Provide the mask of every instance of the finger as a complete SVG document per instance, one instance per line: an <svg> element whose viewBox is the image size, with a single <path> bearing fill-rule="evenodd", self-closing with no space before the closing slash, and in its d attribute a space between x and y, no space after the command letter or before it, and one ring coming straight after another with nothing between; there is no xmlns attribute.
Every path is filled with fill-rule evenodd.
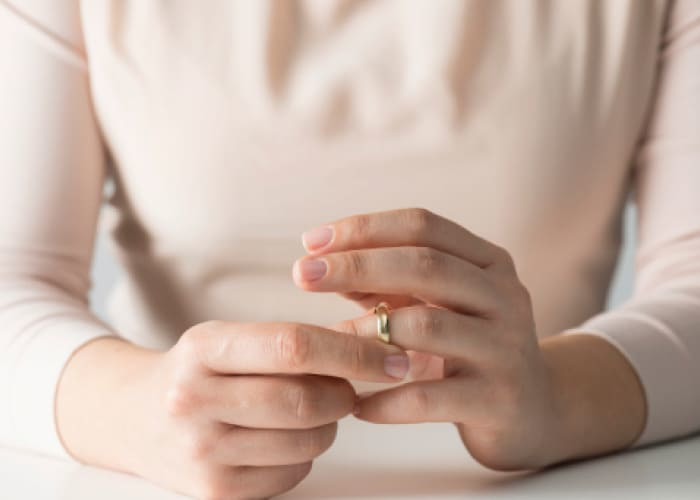
<svg viewBox="0 0 700 500"><path fill-rule="evenodd" d="M267 498L278 495L291 489L308 475L312 466L311 461L301 464L258 467L253 466L233 467L223 467L217 472L216 477L208 479L205 491L200 495L206 498Z"/></svg>
<svg viewBox="0 0 700 500"><path fill-rule="evenodd" d="M189 396L192 412L212 420L252 428L285 429L308 429L336 421L352 411L355 398L354 389L346 380L328 377L308 376L212 376L197 389L196 395Z"/></svg>
<svg viewBox="0 0 700 500"><path fill-rule="evenodd" d="M233 374L285 374L306 373L369 381L386 382L402 379L408 370L408 358L401 348L384 344L375 340L348 336L339 332L313 325L298 323L239 323L219 321L214 321L203 324L188 332L188 347L205 367L218 373Z"/></svg>
<svg viewBox="0 0 700 500"><path fill-rule="evenodd" d="M492 278L475 265L446 253L427 247L394 247L347 251L328 254L321 257L303 257L295 262L293 276L298 286L308 291L363 292L409 295L428 303L436 304L472 314L489 314L499 307L499 296ZM326 268L323 273L318 272L322 267Z"/></svg>
<svg viewBox="0 0 700 500"><path fill-rule="evenodd" d="M406 380L410 381L436 379L443 379L446 375L446 369L449 365L446 365L445 358L425 352L409 350L407 352L409 356L411 367ZM459 368L462 366L457 366L452 369ZM450 374L456 373L451 370Z"/></svg>
<svg viewBox="0 0 700 500"><path fill-rule="evenodd" d="M445 309L426 306L412 306L407 308L389 309L388 314L391 343L399 346L404 349L425 352L448 358L460 358L483 361L490 358L496 348L493 336L489 334L490 323L482 318L463 315ZM341 322L334 326L334 329L362 337L371 338L377 336L377 319L375 314L371 313L366 315Z"/></svg>
<svg viewBox="0 0 700 500"><path fill-rule="evenodd" d="M408 383L392 388L373 393L369 396L358 401L354 414L359 419L377 423L409 423L432 422L450 422L465 421L470 417L470 413L478 410L480 390L476 379L458 378L454 377L436 381L420 381Z"/></svg>
<svg viewBox="0 0 700 500"><path fill-rule="evenodd" d="M231 429L220 439L212 453L212 460L222 464L235 465L263 466L296 464L308 462L319 456L329 448L335 439L338 425L334 422L317 428L301 430L252 429L240 427L235 427Z"/></svg>
<svg viewBox="0 0 700 500"><path fill-rule="evenodd" d="M472 233L453 221L422 208L409 208L355 215L334 221L328 224L304 233L302 241L308 252L316 255L356 249L403 246L420 246L431 247L469 261L480 267L487 267L493 264L507 263L510 258L503 249ZM322 244L329 236L330 240L326 245Z"/></svg>

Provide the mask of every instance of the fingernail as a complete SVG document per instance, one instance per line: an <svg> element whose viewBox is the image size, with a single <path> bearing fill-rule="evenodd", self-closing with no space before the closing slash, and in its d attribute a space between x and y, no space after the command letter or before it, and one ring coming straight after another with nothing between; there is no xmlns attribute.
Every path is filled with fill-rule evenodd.
<svg viewBox="0 0 700 500"><path fill-rule="evenodd" d="M325 275L327 270L327 266L324 260L320 259L305 259L300 261L298 266L301 279L305 281L314 281L319 279Z"/></svg>
<svg viewBox="0 0 700 500"><path fill-rule="evenodd" d="M390 355L385 358L384 363L384 367L386 374L398 379L403 379L408 372L409 368L409 360L407 356L403 355Z"/></svg>
<svg viewBox="0 0 700 500"><path fill-rule="evenodd" d="M302 236L302 240L303 244L307 250L316 250L326 245L331 241L333 234L333 229L329 226L320 226L322 227L317 227L303 233Z"/></svg>

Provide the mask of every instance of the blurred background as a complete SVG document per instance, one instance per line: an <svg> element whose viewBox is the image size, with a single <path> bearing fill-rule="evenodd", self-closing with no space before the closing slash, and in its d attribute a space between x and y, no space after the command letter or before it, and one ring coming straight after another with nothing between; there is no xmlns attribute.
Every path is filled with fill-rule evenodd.
<svg viewBox="0 0 700 500"><path fill-rule="evenodd" d="M634 282L634 254L636 214L633 205L628 204L625 215L624 242L618 261L615 275L608 293L608 307L613 307L631 296ZM109 322L106 311L105 302L112 286L119 275L119 268L111 255L106 242L107 236L101 227L98 232L95 255L93 260L92 273L93 286L91 292L91 306L94 312L105 321Z"/></svg>

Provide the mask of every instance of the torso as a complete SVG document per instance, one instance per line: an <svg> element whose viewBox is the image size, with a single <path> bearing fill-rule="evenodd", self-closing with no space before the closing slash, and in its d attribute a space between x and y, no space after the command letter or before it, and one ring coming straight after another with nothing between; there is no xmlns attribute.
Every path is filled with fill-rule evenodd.
<svg viewBox="0 0 700 500"><path fill-rule="evenodd" d="M291 262L302 253L300 232L321 223L357 213L413 206L426 207L509 249L533 298L539 334L546 337L601 311L619 245L621 212L630 184L631 165L653 93L659 40L666 8L665 2L543 2L539 1L347 2L218 2L104 0L83 3L83 22L96 112L112 155L117 188L108 219L126 274L112 297L112 317L118 331L146 345L166 346L191 324L212 318L246 321L275 319L329 324L362 311L338 296L313 294L296 289L291 280Z"/></svg>

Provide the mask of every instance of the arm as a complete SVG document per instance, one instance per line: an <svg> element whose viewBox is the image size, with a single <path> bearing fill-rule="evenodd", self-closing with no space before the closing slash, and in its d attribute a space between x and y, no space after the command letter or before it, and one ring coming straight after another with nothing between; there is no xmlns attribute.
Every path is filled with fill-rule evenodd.
<svg viewBox="0 0 700 500"><path fill-rule="evenodd" d="M592 318L551 345L552 351L557 349L556 342L594 342L577 333L585 332L595 335L617 349L634 369L644 388L647 417L643 430L633 444L640 445L685 435L700 429L700 391L696 388L700 377L700 2L680 0L673 5L660 54L660 71L655 103L650 123L637 155L634 175L639 237L636 264L636 284L634 297L621 307ZM605 401L591 406L603 411ZM623 394L619 386L620 397L630 397ZM595 411L589 418L596 419Z"/></svg>
<svg viewBox="0 0 700 500"><path fill-rule="evenodd" d="M77 9L67 8L64 2L38 12L2 0L0 4L0 86L2 109L0 116L0 268L0 443L66 457L54 424L54 395L61 372L73 352L92 339L114 333L89 312L86 296L89 286L89 270L104 173L104 153L90 104L84 57L81 46Z"/></svg>

